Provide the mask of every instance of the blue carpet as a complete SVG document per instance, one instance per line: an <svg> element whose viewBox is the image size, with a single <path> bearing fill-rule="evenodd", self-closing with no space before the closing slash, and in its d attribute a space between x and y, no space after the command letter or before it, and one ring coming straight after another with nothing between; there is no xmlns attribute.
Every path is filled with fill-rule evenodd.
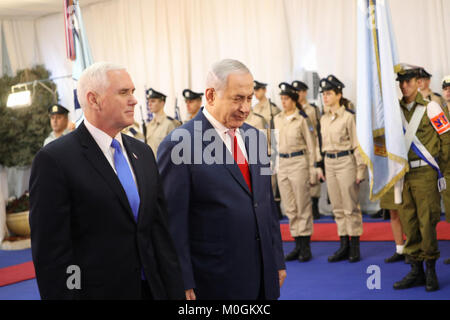
<svg viewBox="0 0 450 320"><path fill-rule="evenodd" d="M333 254L338 248L339 244L335 242L312 242L311 247L314 259L306 263L301 263L297 261L287 262L287 277L281 292L280 300L403 300L450 300L450 265L444 265L443 260L450 256L450 241L438 241L442 257L436 264L436 268L441 290L434 292L426 292L424 287L418 287L399 291L392 288L394 282L402 279L410 271L410 266L402 262L390 264L384 263L384 259L394 254L394 242L361 242L361 251L362 261L355 263L350 263L346 261L331 263L327 261L328 256ZM367 280L373 273L367 274L367 268L371 265L375 265L380 267L381 288L369 290L367 286ZM285 253L290 252L294 246L294 242L286 242L283 244Z"/></svg>
<svg viewBox="0 0 450 320"><path fill-rule="evenodd" d="M385 264L383 259L393 254L394 248L394 242L361 242L361 248L362 261L355 263L345 261L334 263L328 263L327 259L340 245L336 242L311 242L313 259L306 263L300 263L296 261L287 262L287 278L281 290L281 300L450 300L450 265L443 265L443 260L450 256L450 241L439 241L439 246L442 258L437 261L436 268L441 289L435 292L427 293L424 287L420 287L397 291L392 288L393 283L399 280L410 271L410 267L402 262L391 264ZM40 298L35 278L33 279L0 288L0 300L35 300ZM31 260L31 250L17 251L0 251L0 260L1 266L7 266ZM367 289L367 279L372 275L367 273L367 268L371 265L375 265L380 267L381 289ZM288 242L283 244L285 253L293 249L294 243Z"/></svg>
<svg viewBox="0 0 450 320"><path fill-rule="evenodd" d="M2 268L27 262L32 260L31 249L25 249L23 250L0 250L0 268Z"/></svg>

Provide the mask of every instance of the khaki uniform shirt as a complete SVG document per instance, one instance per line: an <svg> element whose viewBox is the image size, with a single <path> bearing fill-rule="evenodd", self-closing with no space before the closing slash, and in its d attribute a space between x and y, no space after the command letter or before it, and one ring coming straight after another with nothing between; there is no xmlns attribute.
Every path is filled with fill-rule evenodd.
<svg viewBox="0 0 450 320"><path fill-rule="evenodd" d="M320 118L322 141L322 151L331 153L350 150L353 150L357 167L357 178L361 180L365 178L365 171L366 167L360 154L358 148L358 144L355 115L351 111L346 110L344 106L339 106L341 107L334 112L328 111Z"/></svg>
<svg viewBox="0 0 450 320"><path fill-rule="evenodd" d="M59 137L56 137L54 131L52 131L49 135L44 141L43 147L44 146L53 141L59 138ZM69 129L65 129L61 135L60 137L67 134L71 131Z"/></svg>
<svg viewBox="0 0 450 320"><path fill-rule="evenodd" d="M319 142L318 137L319 134L317 130L318 126L319 119L318 118L318 114L316 108L312 106L308 103L304 104L306 105L302 105L302 107L307 115L311 125L312 125L313 133L316 145L316 161L320 161L321 159L321 155Z"/></svg>
<svg viewBox="0 0 450 320"><path fill-rule="evenodd" d="M269 108L269 101L268 99L264 102L260 102L256 104L253 108L253 112L258 114L264 117L265 121L270 125L271 116L271 112ZM272 109L272 113L273 117L274 117L282 111L275 105L273 103L271 107Z"/></svg>
<svg viewBox="0 0 450 320"><path fill-rule="evenodd" d="M135 122L134 124L122 130L122 133L137 139L143 141L144 141L144 136L140 129L140 128L139 124Z"/></svg>
<svg viewBox="0 0 450 320"><path fill-rule="evenodd" d="M252 111L251 110L245 122L250 125L260 130L265 129L269 126L264 118L264 117Z"/></svg>
<svg viewBox="0 0 450 320"><path fill-rule="evenodd" d="M310 174L315 178L315 170L314 166L316 161L316 156L314 151L316 147L313 133L311 132L306 118L304 117L296 110L291 118L288 119L284 111L279 113L274 119L275 129L279 130L278 145L278 152L287 154L303 150L307 153L310 169Z"/></svg>
<svg viewBox="0 0 450 320"><path fill-rule="evenodd" d="M182 124L178 121L168 116L164 116L159 118L155 117L147 124L147 144L153 149L154 154L156 158L158 146L166 136L174 129Z"/></svg>
<svg viewBox="0 0 450 320"><path fill-rule="evenodd" d="M430 101L434 101L438 103L441 107L442 108L444 108L446 105L445 100L440 96L433 92L427 96L425 96L421 95L426 99L428 99Z"/></svg>

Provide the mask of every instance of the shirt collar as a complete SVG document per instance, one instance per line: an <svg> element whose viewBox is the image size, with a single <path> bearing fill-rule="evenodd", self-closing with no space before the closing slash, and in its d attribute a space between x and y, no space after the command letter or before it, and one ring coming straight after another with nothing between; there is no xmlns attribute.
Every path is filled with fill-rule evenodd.
<svg viewBox="0 0 450 320"><path fill-rule="evenodd" d="M209 113L206 107L204 108L203 109L203 113L207 119L217 131L218 131L222 134L226 134L228 130L231 130L225 126L216 119L215 119L213 115ZM238 131L240 130L235 130Z"/></svg>
<svg viewBox="0 0 450 320"><path fill-rule="evenodd" d="M92 136L96 142L97 144L104 153L109 151L111 147L112 139L110 136L90 123L87 119L84 119L85 125L87 129ZM121 146L122 150L125 150L123 145L121 133L119 132L115 137L115 138L119 143Z"/></svg>
<svg viewBox="0 0 450 320"><path fill-rule="evenodd" d="M331 107L328 111L328 113L332 116L342 116L343 112L345 111L345 107L341 105L338 109L334 112L331 111Z"/></svg>

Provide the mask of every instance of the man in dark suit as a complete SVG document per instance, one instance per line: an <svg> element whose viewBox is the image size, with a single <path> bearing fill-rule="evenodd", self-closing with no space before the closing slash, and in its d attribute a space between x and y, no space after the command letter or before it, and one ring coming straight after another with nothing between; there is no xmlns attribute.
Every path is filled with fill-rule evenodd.
<svg viewBox="0 0 450 320"><path fill-rule="evenodd" d="M176 129L163 141L158 150L158 164L168 205L169 226L180 260L187 299L277 299L280 294L280 288L286 276L277 211L272 194L269 163L267 156L267 146L264 134L244 122L250 111L253 94L253 78L246 66L237 61L227 59L214 64L208 75L205 95L207 104L193 120Z"/></svg>
<svg viewBox="0 0 450 320"><path fill-rule="evenodd" d="M77 84L78 98L86 119L76 130L41 149L33 161L30 182L30 217L32 252L38 286L43 299L184 299L181 272L175 249L168 230L166 205L154 155L148 145L119 132L134 122L134 107L137 102L133 95L135 87L127 71L122 67L103 62L94 64L83 72Z"/></svg>

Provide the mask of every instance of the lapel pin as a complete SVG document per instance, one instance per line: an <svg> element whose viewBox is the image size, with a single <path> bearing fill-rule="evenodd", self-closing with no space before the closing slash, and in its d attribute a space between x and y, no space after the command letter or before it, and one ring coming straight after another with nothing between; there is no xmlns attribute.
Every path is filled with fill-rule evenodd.
<svg viewBox="0 0 450 320"><path fill-rule="evenodd" d="M132 153L136 160L137 159L139 158L133 153Z"/></svg>

